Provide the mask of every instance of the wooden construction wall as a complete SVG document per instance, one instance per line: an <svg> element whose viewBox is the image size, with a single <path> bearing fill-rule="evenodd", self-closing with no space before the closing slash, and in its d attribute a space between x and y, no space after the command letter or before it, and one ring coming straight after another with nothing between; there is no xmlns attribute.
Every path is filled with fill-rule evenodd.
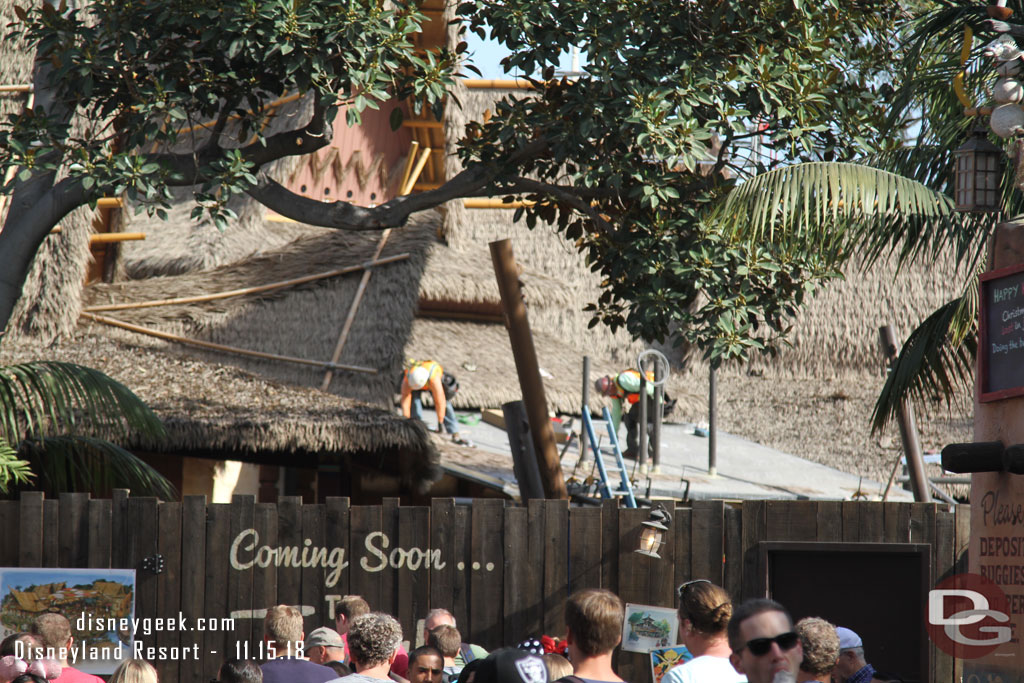
<svg viewBox="0 0 1024 683"><path fill-rule="evenodd" d="M703 500L673 511L674 521L660 560L633 553L647 510L617 508L614 500L599 508L571 508L563 501L534 501L524 508L496 500L478 500L471 506L456 505L452 499L435 499L429 507L400 507L396 498L377 506L351 506L347 498L332 498L325 504L302 504L299 498L283 497L276 503L256 503L252 496L239 496L230 504L208 504L202 495L166 503L117 491L111 500L93 500L86 494L65 494L52 501L37 493L24 493L19 501L0 501L0 567L102 567L137 569L136 617L176 616L180 611L191 624L196 618L224 617L281 603L310 606L305 631L330 623L332 595L361 594L373 608L389 612L400 619L406 638L415 642L415 624L432 607L448 607L456 617L464 639L492 649L544 634L564 635L563 604L570 592L589 586L615 590L626 602L674 607L674 588L690 578L707 578L727 588L736 600L759 592L759 543L763 541L919 543L931 545L931 584L906 588L924 594L936 581L954 571L964 571L970 511L962 506L953 511L932 504L790 501L750 501L737 505ZM162 681L207 681L215 677L221 661L248 643L253 654L263 633L261 619L238 617L231 632L160 632L144 640L148 647L198 646L199 654L157 661ZM329 562L343 551L346 565L327 586L332 567L253 565L251 560L272 557L263 547L295 547L301 565L302 551ZM618 673L633 683L650 683L647 655L618 652ZM960 677L951 658L933 652L927 681L955 681ZM160 553L166 568L159 575L143 568L144 558ZM827 591L827 580L808 588Z"/></svg>

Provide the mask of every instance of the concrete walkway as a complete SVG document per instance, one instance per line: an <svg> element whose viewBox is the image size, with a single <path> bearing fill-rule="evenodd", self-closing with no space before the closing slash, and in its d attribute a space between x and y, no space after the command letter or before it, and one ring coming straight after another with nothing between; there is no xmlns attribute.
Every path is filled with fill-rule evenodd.
<svg viewBox="0 0 1024 683"><path fill-rule="evenodd" d="M645 497L687 499L771 499L880 500L886 484L868 480L727 434L719 432L717 439L717 476L708 475L708 439L694 434L694 424L667 424L663 426L660 472L642 475L633 460L625 460L628 476L637 483L636 495ZM477 449L458 449L461 453L453 454L446 448L445 460L457 467L480 470L511 485L515 484L508 438L504 430L481 421L473 426L463 425L464 432L477 444ZM583 482L589 477L598 478L593 460L580 462L577 439L573 439L561 458L567 481L571 476ZM594 426L602 445L603 458L612 488L617 488L620 481L619 469L608 443L607 427L604 421L595 421ZM889 501L913 501L912 495L894 483L887 496ZM622 427L619 435L624 447L625 431Z"/></svg>

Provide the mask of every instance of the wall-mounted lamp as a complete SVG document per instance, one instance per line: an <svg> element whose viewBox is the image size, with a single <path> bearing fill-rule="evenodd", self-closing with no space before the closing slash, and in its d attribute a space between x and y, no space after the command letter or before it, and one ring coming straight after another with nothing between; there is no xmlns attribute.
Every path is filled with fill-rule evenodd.
<svg viewBox="0 0 1024 683"><path fill-rule="evenodd" d="M1000 183L1002 175L1001 160L1004 155L1003 151L988 140L986 130L976 126L967 142L953 152L956 158L956 175L955 206L957 211L978 212L995 212L1000 210Z"/></svg>
<svg viewBox="0 0 1024 683"><path fill-rule="evenodd" d="M663 544L664 533L668 531L672 521L670 513L660 504L656 504L651 508L648 520L641 523L643 528L640 540L639 546L634 552L651 557L661 558L657 551Z"/></svg>

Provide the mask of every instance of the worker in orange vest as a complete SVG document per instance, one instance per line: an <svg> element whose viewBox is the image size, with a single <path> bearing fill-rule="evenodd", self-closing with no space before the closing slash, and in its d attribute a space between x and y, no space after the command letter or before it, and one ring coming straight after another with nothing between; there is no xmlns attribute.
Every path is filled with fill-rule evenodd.
<svg viewBox="0 0 1024 683"><path fill-rule="evenodd" d="M456 443L472 446L471 442L460 433L455 413L450 400L458 390L458 383L452 375L445 373L442 366L434 360L417 361L412 360L404 372L400 393L400 403L403 416L412 418L422 421L423 417L421 395L422 391L429 391L432 396L437 417L437 433L443 433L442 429L452 435L452 440Z"/></svg>
<svg viewBox="0 0 1024 683"><path fill-rule="evenodd" d="M611 408L612 426L617 433L621 422L627 426L627 447L623 454L625 457L636 458L639 449L640 391L641 386L639 370L628 369L613 376L603 376L596 380L595 389L603 395L613 399ZM649 427L653 425L655 408L653 399L654 393L653 372L648 371L646 388L647 400L647 419ZM627 411L624 404L629 404Z"/></svg>

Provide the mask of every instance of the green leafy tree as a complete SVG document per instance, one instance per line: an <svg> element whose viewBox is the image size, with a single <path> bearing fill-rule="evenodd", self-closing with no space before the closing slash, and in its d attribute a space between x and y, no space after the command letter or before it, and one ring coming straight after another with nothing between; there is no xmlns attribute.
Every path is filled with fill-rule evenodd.
<svg viewBox="0 0 1024 683"><path fill-rule="evenodd" d="M68 363L45 361L0 367L0 495L30 486L54 494L65 491L105 492L116 486L127 487L142 495L155 495L168 499L177 496L172 485L147 464L111 441L139 438L155 441L165 435L162 424L145 403L123 385L96 370Z"/></svg>
<svg viewBox="0 0 1024 683"><path fill-rule="evenodd" d="M896 0L868 3L833 0L720 0L716 2L483 0L459 6L466 30L490 33L511 50L506 70L537 75L535 97L504 100L488 123L471 125L460 151L466 168L438 189L397 198L373 208L301 198L266 175L265 165L282 157L315 151L330 142L332 118L343 103L352 122L366 109L394 99L439 109L463 47L417 54L410 38L424 20L414 5L400 0L386 5L370 0L199 2L195 0L95 0L77 11L48 5L22 12L17 34L37 45L36 105L0 129L0 167L19 170L11 186L12 208L0 237L0 324L5 326L32 256L52 225L71 209L100 196L124 192L160 213L172 186L194 186L199 211L225 221L228 199L244 192L281 214L311 224L350 230L373 230L402 225L410 214L460 197L509 196L538 201L519 212L529 227L551 222L584 253L605 284L593 308L594 322L626 327L638 337L696 343L715 364L778 347L795 313L820 282L835 277L853 242L814 231L752 235L722 217L722 204L737 182L801 161L836 161L896 148L901 137L885 118L896 93L888 76L904 55L892 29L905 8ZM288 92L308 93L312 114L281 132L264 135L273 100ZM913 230L942 212L901 185L898 224ZM587 73L577 79L554 78L559 55L578 43L587 51ZM81 135L70 126L74 114L83 115L91 127ZM215 122L197 139L191 137L201 121Z"/></svg>

